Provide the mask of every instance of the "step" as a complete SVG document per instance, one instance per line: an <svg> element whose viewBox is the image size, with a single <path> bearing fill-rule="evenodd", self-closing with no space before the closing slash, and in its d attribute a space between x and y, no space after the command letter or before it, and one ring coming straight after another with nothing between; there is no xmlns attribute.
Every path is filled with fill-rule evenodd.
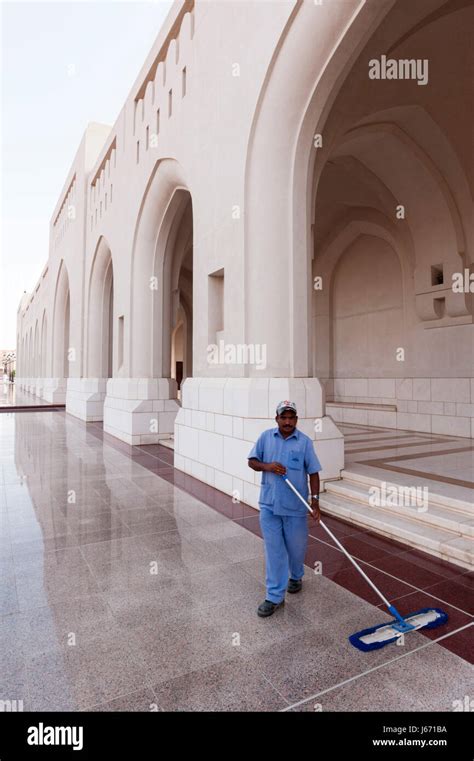
<svg viewBox="0 0 474 761"><path fill-rule="evenodd" d="M471 570L474 566L473 540L468 537L456 535L451 531L435 527L390 513L338 495L331 492L325 492L321 494L320 503L323 512L368 529L398 542L435 556L447 561Z"/></svg>
<svg viewBox="0 0 474 761"><path fill-rule="evenodd" d="M430 487L429 498L430 504L442 506L444 508L459 512L469 517L474 518L474 506L473 502L462 500L433 492ZM349 481L370 486L379 486L383 480L389 486L393 486L398 487L402 485L409 485L400 483L395 480L380 479L380 476L372 476L347 469L341 471L342 479L347 482ZM417 480L421 486L424 480L430 481L428 473L426 478L421 477Z"/></svg>
<svg viewBox="0 0 474 761"><path fill-rule="evenodd" d="M174 450L175 447L174 436L170 436L169 438L164 439L160 439L158 443L162 446Z"/></svg>
<svg viewBox="0 0 474 761"><path fill-rule="evenodd" d="M428 500L428 509L419 511L416 506L392 505L388 504L379 506L370 504L370 490L372 486L344 479L339 481L328 482L325 486L327 492L337 494L352 501L372 507L380 511L398 515L419 522L429 525L433 525L462 536L469 536L474 538L474 517L472 513L468 515ZM381 487L380 482L376 485Z"/></svg>
<svg viewBox="0 0 474 761"><path fill-rule="evenodd" d="M397 406L393 404L385 404L365 402L341 402L333 400L329 401L326 401L326 407L338 407L343 408L384 411L397 411Z"/></svg>

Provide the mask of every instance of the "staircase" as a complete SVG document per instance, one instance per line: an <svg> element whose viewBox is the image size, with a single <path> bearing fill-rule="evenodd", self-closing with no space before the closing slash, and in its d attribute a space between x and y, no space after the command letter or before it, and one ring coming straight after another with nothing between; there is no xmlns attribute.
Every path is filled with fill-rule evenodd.
<svg viewBox="0 0 474 761"><path fill-rule="evenodd" d="M404 544L470 570L474 569L474 507L471 503L429 492L427 508L421 511L415 506L401 506L395 505L373 506L370 502L373 486L381 489L383 483L388 491L392 487L399 490L401 485L394 482L384 481L374 477L348 469L342 471L342 480L325 482L326 491L321 495L320 502L323 512L345 520Z"/></svg>

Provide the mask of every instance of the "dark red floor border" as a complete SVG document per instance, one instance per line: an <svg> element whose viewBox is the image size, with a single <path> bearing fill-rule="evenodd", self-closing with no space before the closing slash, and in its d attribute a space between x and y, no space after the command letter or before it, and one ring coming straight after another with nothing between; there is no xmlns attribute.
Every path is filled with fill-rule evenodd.
<svg viewBox="0 0 474 761"><path fill-rule="evenodd" d="M43 411L60 411L65 410L65 405L48 405L37 405L5 406L0 406L0 413L22 412Z"/></svg>

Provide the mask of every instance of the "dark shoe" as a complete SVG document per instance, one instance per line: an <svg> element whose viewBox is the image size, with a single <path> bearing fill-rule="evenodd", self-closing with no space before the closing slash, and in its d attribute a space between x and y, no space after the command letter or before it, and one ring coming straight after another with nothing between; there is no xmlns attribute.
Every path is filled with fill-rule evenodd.
<svg viewBox="0 0 474 761"><path fill-rule="evenodd" d="M270 601L265 599L263 603L259 606L257 612L258 616L263 617L267 617L272 615L276 610L278 608L284 605L284 600L279 603L274 603Z"/></svg>
<svg viewBox="0 0 474 761"><path fill-rule="evenodd" d="M301 579L297 580L290 579L288 584L287 591L290 593L296 593L302 590L302 581Z"/></svg>

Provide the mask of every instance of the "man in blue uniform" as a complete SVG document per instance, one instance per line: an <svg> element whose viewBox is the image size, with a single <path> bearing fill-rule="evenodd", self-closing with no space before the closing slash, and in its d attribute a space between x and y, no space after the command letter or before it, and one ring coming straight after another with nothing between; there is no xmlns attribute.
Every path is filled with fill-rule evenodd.
<svg viewBox="0 0 474 761"><path fill-rule="evenodd" d="M266 430L261 434L248 456L248 466L254 470L262 472L261 487L259 502L261 527L264 539L266 566L266 599L258 608L258 616L265 617L272 615L279 606L283 605L286 591L293 593L301 591L308 534L307 510L280 475L286 475L303 497L308 498L308 474L310 481L311 505L316 523L320 521L319 498L319 473L321 466L315 453L311 439L296 428L298 419L296 405L286 399L278 404L275 417L278 427Z"/></svg>

